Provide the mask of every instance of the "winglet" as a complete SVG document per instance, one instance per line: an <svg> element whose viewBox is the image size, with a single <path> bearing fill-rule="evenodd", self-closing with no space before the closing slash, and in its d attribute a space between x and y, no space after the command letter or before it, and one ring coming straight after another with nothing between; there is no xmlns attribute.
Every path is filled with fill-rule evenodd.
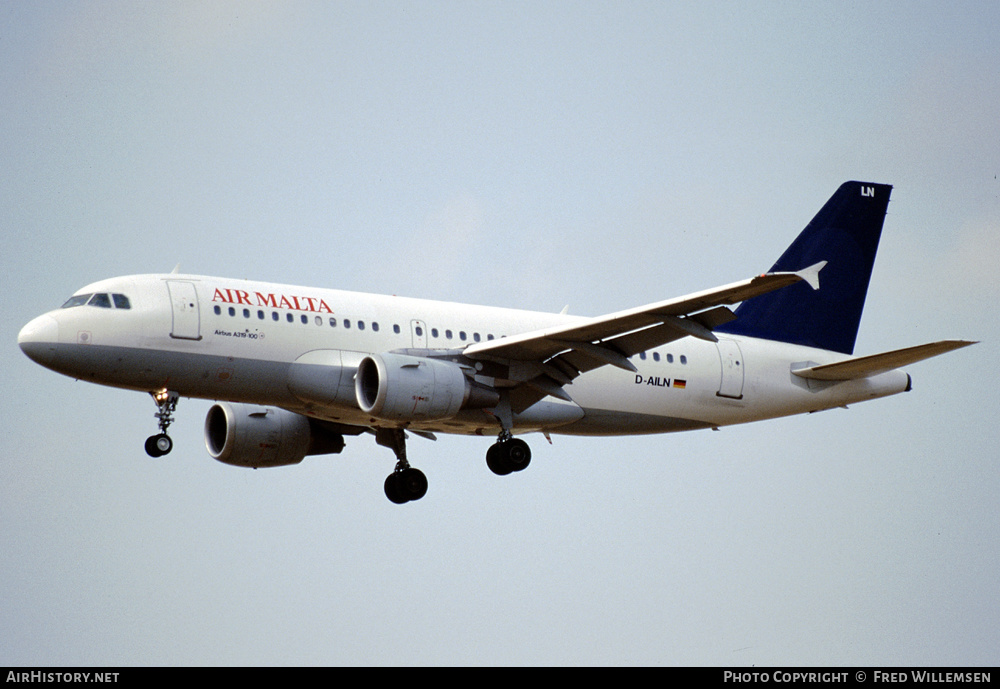
<svg viewBox="0 0 1000 689"><path fill-rule="evenodd" d="M824 260L816 263L795 273L799 277L804 281L815 291L820 290L819 275L820 271L827 265L827 261Z"/></svg>

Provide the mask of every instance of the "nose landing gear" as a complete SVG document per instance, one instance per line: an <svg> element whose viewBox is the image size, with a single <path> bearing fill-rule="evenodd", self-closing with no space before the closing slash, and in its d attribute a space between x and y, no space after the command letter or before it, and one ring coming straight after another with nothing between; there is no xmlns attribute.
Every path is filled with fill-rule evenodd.
<svg viewBox="0 0 1000 689"><path fill-rule="evenodd" d="M179 397L178 393L164 389L151 394L157 406L157 412L153 415L159 420L159 433L148 438L145 442L145 450L149 456L156 458L164 455L172 451L173 443L166 430L173 421L173 416Z"/></svg>

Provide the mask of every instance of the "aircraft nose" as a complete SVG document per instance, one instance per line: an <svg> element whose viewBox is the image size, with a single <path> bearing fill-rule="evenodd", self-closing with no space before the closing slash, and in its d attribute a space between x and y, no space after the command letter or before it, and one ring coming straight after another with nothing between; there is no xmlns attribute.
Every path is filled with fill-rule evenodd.
<svg viewBox="0 0 1000 689"><path fill-rule="evenodd" d="M49 315L43 315L32 320L21 329L18 336L18 343L23 352L30 358L40 364L45 365L53 359L55 352L55 347L58 343L58 334L59 330L57 321Z"/></svg>

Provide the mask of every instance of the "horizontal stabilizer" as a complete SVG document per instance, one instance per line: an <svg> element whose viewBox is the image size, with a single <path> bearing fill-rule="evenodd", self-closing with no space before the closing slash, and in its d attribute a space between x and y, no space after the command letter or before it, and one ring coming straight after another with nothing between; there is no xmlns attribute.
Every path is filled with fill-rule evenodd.
<svg viewBox="0 0 1000 689"><path fill-rule="evenodd" d="M869 377L970 345L977 342L956 340L946 340L879 354L856 358L837 363L791 370L794 375L808 379L832 381L850 380Z"/></svg>

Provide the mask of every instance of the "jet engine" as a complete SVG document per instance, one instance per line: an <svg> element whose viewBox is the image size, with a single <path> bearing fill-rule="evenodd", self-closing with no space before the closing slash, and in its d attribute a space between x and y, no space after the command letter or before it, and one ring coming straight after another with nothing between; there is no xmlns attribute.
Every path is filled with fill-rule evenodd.
<svg viewBox="0 0 1000 689"><path fill-rule="evenodd" d="M213 405L207 415L205 425L205 439L209 454L218 461L236 466L257 468L298 464L306 455L338 453L344 449L344 440L341 434L325 429L305 416L277 408L224 402Z"/></svg>
<svg viewBox="0 0 1000 689"><path fill-rule="evenodd" d="M396 421L434 420L454 417L462 408L489 408L498 405L499 395L494 389L476 384L467 377L459 365L451 362L399 354L385 353L367 356L360 363L355 380L355 391L358 404L364 412L381 419Z"/></svg>

